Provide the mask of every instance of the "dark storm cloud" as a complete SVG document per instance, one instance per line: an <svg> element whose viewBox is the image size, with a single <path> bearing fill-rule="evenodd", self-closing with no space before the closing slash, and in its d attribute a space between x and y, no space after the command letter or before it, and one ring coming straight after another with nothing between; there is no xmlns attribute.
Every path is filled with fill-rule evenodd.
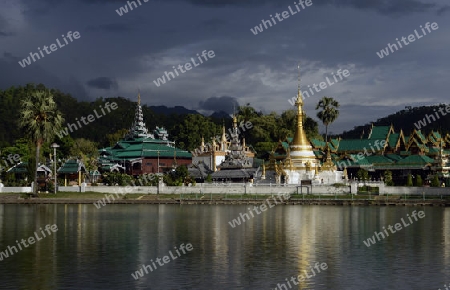
<svg viewBox="0 0 450 290"><path fill-rule="evenodd" d="M61 79L53 73L45 70L37 63L35 63L23 69L16 61L23 59L15 56L9 52L5 52L0 60L0 66L3 70L9 72L1 76L0 81L0 88L5 89L14 86L24 86L29 83L43 84L48 88L53 88L58 89L65 93L69 93L74 97L80 100L84 100L88 99L86 91L81 83L75 77L70 77L66 80Z"/></svg>
<svg viewBox="0 0 450 290"><path fill-rule="evenodd" d="M131 29L130 25L122 23L110 23L108 24L102 24L95 26L89 26L85 29L88 31L99 31L114 32L112 33L119 32L123 32L130 31Z"/></svg>
<svg viewBox="0 0 450 290"><path fill-rule="evenodd" d="M19 57L15 57L12 53L8 52L5 52L3 55L5 59L12 62L15 61L19 61L20 59Z"/></svg>
<svg viewBox="0 0 450 290"><path fill-rule="evenodd" d="M127 0L79 0L75 1L23 0L5 0L11 3L9 11L0 10L0 32L15 34L8 37L0 35L0 65L7 74L0 79L0 88L34 82L57 88L78 98L95 98L104 93L129 97L135 96L137 87L141 87L143 101L149 105L184 106L189 109L197 109L207 114L213 111L225 111L231 113L238 100L228 96L239 96L238 101L242 104L249 103L258 110L281 112L292 107L287 101L295 95L297 86L297 63L301 61L302 88L321 82L339 69L349 69L352 76L307 99L307 114L314 117L317 100L324 95L331 96L341 102L343 113L333 125L335 132L385 116L382 108L393 110L404 106L445 100L448 95L445 80L449 66L448 17L438 17L449 12L445 0L314 0L311 8L274 25L255 36L249 30L272 14L286 10L296 0L210 0L152 0L139 6L121 17L115 12L119 7L127 5ZM70 30L79 30L82 38L24 69L17 63L41 46L54 42L55 38ZM412 33L427 21L439 23L439 30L381 60L375 53L397 38ZM214 50L215 57L157 88L152 81L179 64L184 64L204 50ZM200 96L219 96L208 99ZM361 107L346 107L355 104Z"/></svg>
<svg viewBox="0 0 450 290"><path fill-rule="evenodd" d="M11 32L8 32L0 31L0 37L7 37L15 35Z"/></svg>
<svg viewBox="0 0 450 290"><path fill-rule="evenodd" d="M435 4L429 4L414 0L407 1L403 0L313 0L313 5L333 5L339 7L353 7L359 9L363 9L374 10L382 14L407 14L415 12L424 12L435 7ZM184 0L193 4L213 7L228 6L253 6L265 4L272 4L278 6L282 4L279 0L267 0L263 1L259 0L249 0L245 1L239 0Z"/></svg>
<svg viewBox="0 0 450 290"><path fill-rule="evenodd" d="M108 90L112 90L110 89L116 90L119 88L118 84L116 80L108 77L100 77L90 80L86 83L89 87L99 89Z"/></svg>
<svg viewBox="0 0 450 290"><path fill-rule="evenodd" d="M199 104L199 109L213 111L223 111L229 114L232 114L234 110L238 108L239 104L236 98L228 96L223 96L219 97L211 97L207 99L204 101L200 101Z"/></svg>
<svg viewBox="0 0 450 290"><path fill-rule="evenodd" d="M446 5L442 7L437 11L437 15L439 15L440 16L445 14L446 13L450 12L450 6L448 5Z"/></svg>
<svg viewBox="0 0 450 290"><path fill-rule="evenodd" d="M352 7L357 9L372 10L376 11L382 14L391 15L395 15L408 14L416 12L425 12L438 6L433 3L425 3L415 0L332 0L312 0L314 5L331 5L339 7ZM280 6L292 4L288 1L284 2L277 0L196 0L159 0L162 2L186 2L197 6L216 7L243 6L244 7L258 6L265 5ZM79 0L79 1L90 4L121 3L121 6L127 5L127 1L119 0L111 0L107 1L101 0ZM55 0L44 0L50 3L54 4ZM144 5L144 1L140 0L142 5ZM136 0L130 2L138 3Z"/></svg>
<svg viewBox="0 0 450 290"><path fill-rule="evenodd" d="M324 3L332 4L338 6L346 6L353 7L359 9L371 9L377 11L382 14L407 14L415 12L425 12L437 6L434 4L423 3L419 1L412 0L408 1L402 0L367 0L363 1L357 0L329 0L322 2L314 2L320 5Z"/></svg>

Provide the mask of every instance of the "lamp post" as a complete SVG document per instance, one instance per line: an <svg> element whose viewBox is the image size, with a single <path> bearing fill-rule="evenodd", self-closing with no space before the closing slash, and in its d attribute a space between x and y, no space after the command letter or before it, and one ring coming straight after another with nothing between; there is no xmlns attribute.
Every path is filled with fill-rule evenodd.
<svg viewBox="0 0 450 290"><path fill-rule="evenodd" d="M157 173L159 173L160 164L159 161L159 155L160 153L158 149L157 154L158 154L157 165Z"/></svg>
<svg viewBox="0 0 450 290"><path fill-rule="evenodd" d="M56 161L56 148L57 148L61 147L57 144L56 143L52 143L50 147L54 149L54 194L56 195L57 182Z"/></svg>

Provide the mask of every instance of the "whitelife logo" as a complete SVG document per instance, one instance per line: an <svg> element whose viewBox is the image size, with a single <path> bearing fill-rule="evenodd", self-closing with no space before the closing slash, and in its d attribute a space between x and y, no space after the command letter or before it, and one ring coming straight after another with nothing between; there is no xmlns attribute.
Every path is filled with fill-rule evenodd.
<svg viewBox="0 0 450 290"><path fill-rule="evenodd" d="M317 271L317 274L328 269L328 265L326 263L322 263L316 262L313 268L311 265L309 267L311 271L311 275L310 276L307 270L303 270L305 274L306 275L291 276L290 279L286 278L285 279L286 283L282 283L278 283L276 288L272 289L275 290L286 290L288 289L286 285L287 284L289 287L289 289L298 289L298 287L292 287L291 282L296 286L308 279L315 277Z"/></svg>
<svg viewBox="0 0 450 290"><path fill-rule="evenodd" d="M297 11L293 10L291 6L287 6L289 11L283 11L281 14L279 13L274 14L279 23L288 18L292 15L292 16L312 5L312 0L307 0L305 1L301 0L297 2L294 2L295 7ZM261 20L262 23L260 25L250 29L251 32L255 35L264 31L263 26L263 24L265 29L272 27L272 22L275 26L277 23L273 16L269 15L272 21L268 20Z"/></svg>
<svg viewBox="0 0 450 290"><path fill-rule="evenodd" d="M378 149L373 148L371 141L369 144L370 147L372 152L370 154L365 146L363 149L364 152L360 152L357 154L349 154L350 158L343 161L338 161L336 162L336 166L341 169L345 168L345 167L353 165L354 162L358 162L363 160L366 156L370 156L374 154L384 148L386 141L384 140L377 140L374 142L374 146Z"/></svg>
<svg viewBox="0 0 450 290"><path fill-rule="evenodd" d="M215 54L213 50L208 51L204 50L201 55L197 54L197 57L200 63L196 63L195 59L192 57L190 62L185 63L183 67L180 63L177 68L183 73L192 69L193 68L191 64L191 61L195 68L196 67L203 63L202 57L204 58L205 62L208 61L208 57L210 58L214 58ZM165 84L166 82L166 76L167 78L167 82L171 80L170 76L173 79L177 76L179 76L177 69L173 65L174 71L174 73L173 72L169 72L165 71L165 75L164 75L156 80L153 81L157 87L161 86L161 84ZM176 76L175 76L174 74L175 72ZM185 70L182 69L184 68Z"/></svg>
<svg viewBox="0 0 450 290"><path fill-rule="evenodd" d="M40 228L41 238L38 231L34 232L34 235L25 240L26 239L21 239L21 241L16 240L16 243L20 250L23 250L22 245L26 248L38 241L42 240L42 239L47 237L47 236L42 228ZM2 252L0 252L0 261L9 257L9 256L19 252L15 246L8 246L6 250ZM54 233L59 230L58 229L56 224L50 225L48 223L45 227L45 230L49 236L53 233Z"/></svg>
<svg viewBox="0 0 450 290"><path fill-rule="evenodd" d="M180 250L183 254L187 254L186 250L189 252L193 250L193 248L192 244L188 243L185 246L183 242L183 244L181 244L179 248L175 247L174 248L177 255L173 255L172 251L169 251L169 255L164 256L162 259L158 257L155 260L160 267L161 267L176 259L181 256ZM149 269L151 273L152 272L158 268L152 258L151 260L151 264L153 265L146 265L142 266L142 268L134 273L130 275L136 280L144 276L144 272L145 270L145 274L149 274Z"/></svg>
<svg viewBox="0 0 450 290"><path fill-rule="evenodd" d="M146 184L156 177L158 176L150 172L150 174L144 174L139 177L137 181L131 179L130 184L129 184L124 188L113 188L109 191L113 191L113 193L109 194L104 194L105 197L102 198L93 203L94 206L98 209L99 209L116 200L116 197L119 201L119 194L123 196L137 188L138 185L135 184L139 183L141 187L145 184ZM116 196L115 198L113 194L117 195Z"/></svg>
<svg viewBox="0 0 450 290"><path fill-rule="evenodd" d="M401 219L402 225L401 223L396 223L394 226L390 225L388 227L389 230L392 234L403 229L402 224L405 228L412 224L413 222L412 218L410 217L412 216L417 223L418 219L417 216L421 219L426 216L425 215L424 211L419 211L418 213L415 209L410 216L408 213L407 216L410 223L409 225L402 217ZM369 247L376 244L377 240L379 241L382 239L384 239L389 236L388 230L384 227L383 226L383 231L379 232L374 232L374 235L363 242L367 247Z"/></svg>
<svg viewBox="0 0 450 290"><path fill-rule="evenodd" d="M137 0L135 1L127 1L127 5L123 5L125 6L118 8L120 9L115 10L119 16L121 16L129 12L128 9L129 6L130 10L131 12L133 9L132 5L134 5L134 8L137 8L138 6L137 4L138 2L140 7L142 5L141 1L145 3L149 2L149 0ZM127 6L128 4L128 8Z"/></svg>
<svg viewBox="0 0 450 290"><path fill-rule="evenodd" d="M328 76L325 78L326 82L321 82L318 84L314 83L312 86L308 85L308 90L302 91L302 96L305 98L310 98L310 92L312 97L314 94L313 88L318 94L322 90L324 90L338 82L350 76L350 74L349 70L345 69L344 70L340 69L336 71L336 76L333 72L331 73L335 82L331 81L330 80ZM297 96L295 96L288 100L288 102L294 107L297 100Z"/></svg>
<svg viewBox="0 0 450 290"><path fill-rule="evenodd" d="M392 53L399 50L399 48L397 47L403 48L402 43L406 46L418 39L422 38L427 34L425 30L426 29L430 34L431 32L430 27L432 30L436 30L439 28L437 23L435 22L432 23L428 22L425 25L425 29L420 25L421 30L423 34L424 35L420 35L418 31L415 28L414 33L415 34L411 34L407 37L408 41L406 41L406 37L402 36L401 41L397 38L396 39L398 46L394 43L395 44L388 43L387 48L383 49L376 53L380 59L384 58L384 57L389 55L389 49ZM393 48L395 48L395 51L394 50Z"/></svg>
<svg viewBox="0 0 450 290"><path fill-rule="evenodd" d="M239 126L237 128L237 133L239 136L242 132L246 132L246 128L247 129L249 130L253 128L253 124L249 121L245 122L245 124L244 125L244 121L241 121ZM197 156L205 152L205 151L201 149L201 146L196 148L192 151L190 152L194 155L192 156ZM230 134L226 133L225 138L228 142L230 139L230 137L233 137L233 132L231 128L228 129L229 133ZM214 141L215 139L217 143L220 143L222 139L221 140L222 135L216 135L213 139ZM211 143L209 142L205 144L204 148L213 148Z"/></svg>
<svg viewBox="0 0 450 290"><path fill-rule="evenodd" d="M6 167L3 167L0 163L0 172L4 171L3 170L13 166L16 164L21 162L21 158L19 154L9 154L6 159L8 160L5 160L5 157L2 157L4 164L5 162ZM8 162L9 160L9 164Z"/></svg>
<svg viewBox="0 0 450 290"><path fill-rule="evenodd" d="M255 217L253 213L253 211L258 215L265 211L269 208L273 208L274 206L278 204L276 199L273 196L272 199L275 203L273 204L270 203L270 198L267 198L265 202L261 206L260 204L259 209L262 211L258 211L258 206L254 206L252 210L249 206L249 209L248 207L249 213L240 213L240 216L239 216L231 221L228 222L233 229L237 226L242 224L242 222L247 222L245 221L250 220L250 218L249 214L250 214L253 219ZM280 202L283 203L290 199L290 195L289 193L285 193L277 196ZM267 203L267 207L266 204L264 204Z"/></svg>
<svg viewBox="0 0 450 290"><path fill-rule="evenodd" d="M116 102L111 102L113 103L106 102L103 108L102 105L99 106L103 115L99 115L96 109L94 109L93 114L91 114L86 117L82 116L79 121L77 117L76 120L76 125L75 123L69 124L71 123L67 123L67 127L66 127L59 132L56 133L61 139L69 134L69 129L71 133L72 133L82 127L80 121L82 121L84 125L88 125L90 121L91 122L95 121L96 120L95 116L98 119L106 115L105 108L109 114L111 110L115 110L119 107L118 106Z"/></svg>
<svg viewBox="0 0 450 290"><path fill-rule="evenodd" d="M62 44L58 38L56 40L56 44L57 42L58 46L54 43L49 46L43 45L43 49L48 56L50 54L55 51L59 48L57 47L61 48L69 44L69 43L66 38L67 37L70 41L70 43L77 39L81 38L80 32L76 31L72 33L72 31L68 31L66 36L62 35L65 44ZM28 65L31 65L31 59L32 59L34 63L35 61L40 59L41 57L44 58L45 56L40 47L38 47L39 53L36 53L30 52L30 56L29 56L21 61L18 62L22 68L24 68Z"/></svg>
<svg viewBox="0 0 450 290"><path fill-rule="evenodd" d="M432 110L434 111L435 116L427 114L425 116L422 120L418 120L414 125L418 130L428 125L428 124L436 121L436 119L440 119L440 115L436 111L436 109ZM450 105L448 105L444 108L445 107L441 107L437 110L441 113L442 117L446 116L448 112L449 114L450 112ZM445 113L444 111L445 109Z"/></svg>

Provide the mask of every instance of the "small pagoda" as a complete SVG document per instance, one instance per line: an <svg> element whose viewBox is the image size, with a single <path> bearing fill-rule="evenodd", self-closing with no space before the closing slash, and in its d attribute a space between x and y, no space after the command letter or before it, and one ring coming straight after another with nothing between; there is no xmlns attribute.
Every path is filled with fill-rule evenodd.
<svg viewBox="0 0 450 290"><path fill-rule="evenodd" d="M233 127L230 141L226 149L225 159L217 167L218 170L212 174L212 178L214 181L233 182L252 182L257 168L253 168L253 160L248 155L248 148L245 144L245 139L239 140L239 133L237 125L237 119L235 115L233 117Z"/></svg>

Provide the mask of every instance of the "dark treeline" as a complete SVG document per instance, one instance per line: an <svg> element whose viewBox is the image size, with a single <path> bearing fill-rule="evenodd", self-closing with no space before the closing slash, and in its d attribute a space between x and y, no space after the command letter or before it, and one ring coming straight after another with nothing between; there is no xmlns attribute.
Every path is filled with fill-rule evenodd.
<svg viewBox="0 0 450 290"><path fill-rule="evenodd" d="M402 129L405 135L405 137L410 135L414 130L421 130L426 136L432 131L438 131L442 134L450 133L450 113L447 113L446 108L449 105L442 104L441 105L414 107L405 109L377 120L372 124L376 126L388 126L393 125L397 134ZM360 126L356 126L351 130L342 132L342 138L360 138L362 135L367 136L368 131L370 133L371 123ZM442 108L441 112L438 111Z"/></svg>
<svg viewBox="0 0 450 290"><path fill-rule="evenodd" d="M133 122L135 113L137 96L133 99L127 99L122 97L104 98L100 97L93 101L79 101L70 95L54 89L50 89L59 108L65 119L64 126L90 114L95 111L99 112L106 102L117 102L117 109L103 115L92 122L72 132L62 140L58 138L54 141L65 144L72 144L75 139L83 138L93 142L100 148L111 146L122 138ZM232 119L222 112L213 115L222 117L210 117L204 116L193 110L189 110L183 107L168 108L164 106L152 106L142 105L144 120L149 130L153 130L157 126L166 128L171 140L175 141L177 147L190 151L199 146L202 137L208 142L222 133L222 126L226 125L226 132L232 125ZM258 156L262 156L273 148L278 141L294 135L296 116L295 110L288 110L280 114L274 113L264 114L255 110L249 103L238 108L237 114L238 123L252 122L252 128L243 132L241 136L246 138L246 145L251 145L257 151ZM413 131L420 120L427 121L426 126L422 126L422 130L426 135L432 130L438 130L444 134L450 131L450 114L439 113L439 108L443 108L445 113L445 105L435 105L437 106L416 107L403 110L373 122L374 125L388 125L393 124L397 131L401 129L408 135ZM12 146L23 137L23 132L19 131L18 123L20 103L31 91L36 89L41 90L48 89L43 85L29 84L23 87L12 87L0 92L0 148ZM323 139L318 132L318 123L309 117L305 119L305 129L309 138ZM371 124L366 124L342 133L341 138L360 138L363 132L369 132ZM436 121L429 122L425 119L427 115L435 115ZM436 117L438 113L440 118Z"/></svg>
<svg viewBox="0 0 450 290"><path fill-rule="evenodd" d="M55 142L64 145L63 152L69 152L74 140L82 138L93 142L100 148L110 146L122 138L134 121L137 99L127 99L122 97L106 98L100 97L93 101L79 101L70 95L54 89L50 89L58 106L64 117L64 128L68 123L74 124L83 117L93 114L95 109L101 117L86 125L81 126L62 139L56 137ZM157 126L166 128L171 140L175 141L177 147L187 150L192 150L200 145L202 136L207 143L214 137L222 134L222 126L225 125L227 134L232 125L232 118L224 116L223 112L215 115L220 117L208 117L182 107L168 108L164 106L153 106L142 105L143 114L147 128L151 131ZM288 110L280 114L274 113L262 114L248 104L238 108L237 114L238 124L251 122L252 128L241 133L246 139L246 144L253 146L260 156L274 147L279 140L283 140L287 137L293 137L295 127L296 115L295 110ZM49 89L42 85L29 84L23 87L12 87L0 92L0 148L12 146L19 140L24 137L18 126L20 103L31 91ZM305 121L305 128L309 138L321 138L318 132L318 124L308 116ZM117 102L117 109L105 114L100 113L106 102Z"/></svg>

